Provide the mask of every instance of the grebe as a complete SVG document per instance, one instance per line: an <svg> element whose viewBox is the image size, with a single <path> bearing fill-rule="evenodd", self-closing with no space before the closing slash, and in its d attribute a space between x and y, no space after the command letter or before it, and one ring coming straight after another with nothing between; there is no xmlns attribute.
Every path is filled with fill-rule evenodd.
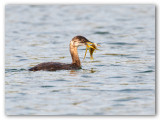
<svg viewBox="0 0 160 120"><path fill-rule="evenodd" d="M85 46L89 43L92 44L92 42L91 42L84 37L82 36L75 36L70 42L70 52L72 59L72 63L70 64L61 63L57 62L47 62L41 63L29 69L29 71L37 71L41 70L48 71L65 70L76 70L81 69L81 63L78 55L77 48L80 46Z"/></svg>

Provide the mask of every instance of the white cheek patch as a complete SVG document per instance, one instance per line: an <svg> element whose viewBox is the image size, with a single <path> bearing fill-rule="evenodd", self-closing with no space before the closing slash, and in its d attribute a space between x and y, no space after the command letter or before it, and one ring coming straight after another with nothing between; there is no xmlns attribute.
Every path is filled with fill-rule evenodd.
<svg viewBox="0 0 160 120"><path fill-rule="evenodd" d="M72 41L69 43L73 46L78 47L80 45L76 42Z"/></svg>
<svg viewBox="0 0 160 120"><path fill-rule="evenodd" d="M74 42L74 46L78 47L80 45L76 42Z"/></svg>

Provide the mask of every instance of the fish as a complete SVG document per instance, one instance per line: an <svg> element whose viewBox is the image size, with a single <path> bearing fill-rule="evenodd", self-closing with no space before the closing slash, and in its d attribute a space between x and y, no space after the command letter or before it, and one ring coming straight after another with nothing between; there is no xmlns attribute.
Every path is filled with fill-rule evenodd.
<svg viewBox="0 0 160 120"><path fill-rule="evenodd" d="M88 49L90 54L90 59L93 60L93 52L95 52L95 50L100 50L96 47L101 45L94 43L92 43L88 42L86 45L86 49L84 58L83 61L85 59L87 52Z"/></svg>

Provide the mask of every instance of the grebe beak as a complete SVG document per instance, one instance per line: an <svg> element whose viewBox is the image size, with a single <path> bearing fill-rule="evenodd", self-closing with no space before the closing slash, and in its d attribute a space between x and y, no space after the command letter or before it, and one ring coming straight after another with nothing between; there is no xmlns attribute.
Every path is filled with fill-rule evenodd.
<svg viewBox="0 0 160 120"><path fill-rule="evenodd" d="M93 42L86 42L86 44L93 44Z"/></svg>

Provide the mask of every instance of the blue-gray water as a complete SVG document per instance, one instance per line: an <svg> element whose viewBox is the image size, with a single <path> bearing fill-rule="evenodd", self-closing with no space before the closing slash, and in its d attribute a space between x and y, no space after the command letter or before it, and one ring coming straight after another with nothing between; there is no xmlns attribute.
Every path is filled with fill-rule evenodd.
<svg viewBox="0 0 160 120"><path fill-rule="evenodd" d="M155 5L7 5L5 13L5 110L7 115L154 115L155 113ZM99 50L94 53L94 61L90 61L88 52L86 59L82 63L82 69L77 71L71 70L65 70L53 72L42 71L34 72L27 71L29 68L42 62L49 62L51 61L67 63L71 63L71 57L69 51L69 42L75 35L83 35L91 41L100 44ZM85 47L79 47L78 52L82 62L85 52Z"/></svg>

